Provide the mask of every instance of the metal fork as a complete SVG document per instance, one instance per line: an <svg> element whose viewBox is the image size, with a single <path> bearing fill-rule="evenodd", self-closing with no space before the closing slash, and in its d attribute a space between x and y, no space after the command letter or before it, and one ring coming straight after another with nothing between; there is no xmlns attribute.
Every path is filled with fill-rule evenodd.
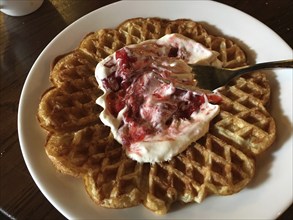
<svg viewBox="0 0 293 220"><path fill-rule="evenodd" d="M258 70L262 69L279 68L293 68L293 61L292 59L290 60L273 61L271 62L260 63L253 65L245 66L237 68L232 69L226 68L217 68L212 66L208 66L193 64L188 64L192 67L194 74L195 72L195 79L197 80L198 84L197 84L199 88L210 90L213 90L220 87L227 85L231 80L244 74L247 73Z"/></svg>

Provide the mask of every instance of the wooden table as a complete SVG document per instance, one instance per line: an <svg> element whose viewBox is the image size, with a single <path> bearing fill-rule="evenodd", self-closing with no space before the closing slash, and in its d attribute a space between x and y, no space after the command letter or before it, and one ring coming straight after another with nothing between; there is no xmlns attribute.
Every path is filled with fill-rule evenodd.
<svg viewBox="0 0 293 220"><path fill-rule="evenodd" d="M115 1L112 0L90 0L85 3L81 0L77 1L63 0L65 1L49 0L45 0L42 6L35 12L29 15L20 17L11 17L1 13L0 18L1 37L0 42L1 55L0 62L0 75L1 79L0 98L0 114L1 118L0 147L0 219L64 219L64 218L47 200L37 187L30 175L27 169L22 156L18 139L17 128L17 118L18 104L21 90L28 73L34 62L46 45L62 30L70 24L82 16L96 9ZM293 2L290 0L262 0L252 1L244 0L240 1L230 0L220 0L220 2L230 5L243 11L258 19L276 32L293 48ZM279 219L292 219L292 215L293 209L291 204L288 210L279 217ZM62 22L60 22L60 16L62 16Z"/></svg>

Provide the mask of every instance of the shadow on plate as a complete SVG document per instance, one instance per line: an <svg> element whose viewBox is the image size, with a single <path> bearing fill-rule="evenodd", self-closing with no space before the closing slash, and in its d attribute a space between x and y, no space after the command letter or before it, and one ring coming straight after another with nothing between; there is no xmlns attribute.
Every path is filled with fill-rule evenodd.
<svg viewBox="0 0 293 220"><path fill-rule="evenodd" d="M256 172L255 177L251 183L250 183L249 187L252 188L256 187L266 180L270 175L270 169L273 165L273 162L275 158L274 153L283 147L285 142L292 136L292 132L293 128L288 117L284 113L281 103L280 96L281 96L280 91L280 83L277 79L275 71L266 71L271 88L271 102L269 103L267 108L270 113L274 119L276 124L276 139L270 148L262 154L256 158Z"/></svg>

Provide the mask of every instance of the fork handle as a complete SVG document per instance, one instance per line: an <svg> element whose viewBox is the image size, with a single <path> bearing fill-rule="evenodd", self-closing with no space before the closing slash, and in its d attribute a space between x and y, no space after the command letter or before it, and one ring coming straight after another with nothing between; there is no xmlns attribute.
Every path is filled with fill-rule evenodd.
<svg viewBox="0 0 293 220"><path fill-rule="evenodd" d="M277 68L293 68L293 59L288 59L290 60L284 60L268 62L260 63L254 65L246 66L241 67L236 69L238 74L240 74L248 72L262 69Z"/></svg>

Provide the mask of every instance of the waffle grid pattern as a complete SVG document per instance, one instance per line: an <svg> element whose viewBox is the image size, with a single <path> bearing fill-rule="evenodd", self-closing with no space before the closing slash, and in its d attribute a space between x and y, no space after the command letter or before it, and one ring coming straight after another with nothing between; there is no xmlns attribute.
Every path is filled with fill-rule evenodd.
<svg viewBox="0 0 293 220"><path fill-rule="evenodd" d="M244 52L239 46L230 40L208 34L201 24L187 19L169 20L157 18L134 18L124 22L114 29L103 29L86 35L76 50L56 58L53 63L50 78L53 86L42 95L38 111L38 119L40 124L48 133L45 149L48 156L59 171L66 174L83 178L87 192L94 202L101 206L109 208L124 208L138 205L142 203L145 207L158 214L166 214L174 202L181 201L185 203L194 202L201 203L208 194L227 195L236 193L245 187L252 179L255 171L254 158L268 148L274 140L276 131L274 121L265 108L270 96L270 87L264 74L260 72L250 74L233 81L230 86L219 92L222 94L221 113L212 121L210 132L196 143L191 144L188 149L167 162L152 164L140 164L127 158L122 147L114 140L109 128L105 127L101 122L98 117L101 110L94 101L103 93L98 87L94 77L94 70L97 63L123 46L137 43L150 39L157 39L169 33L179 33L195 40L209 48L218 52L224 67L233 67L246 65L246 58Z"/></svg>

